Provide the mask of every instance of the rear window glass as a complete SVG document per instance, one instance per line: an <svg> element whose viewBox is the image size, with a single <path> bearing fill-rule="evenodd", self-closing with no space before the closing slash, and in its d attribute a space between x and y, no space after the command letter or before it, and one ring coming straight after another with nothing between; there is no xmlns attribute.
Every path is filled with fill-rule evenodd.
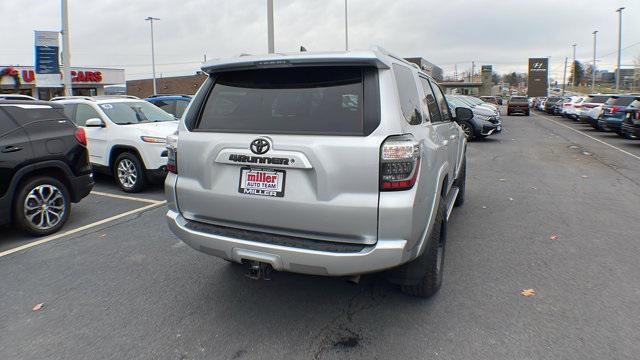
<svg viewBox="0 0 640 360"><path fill-rule="evenodd" d="M246 132L306 134L362 135L364 131L363 124L363 70L358 67L297 67L224 72L215 75L215 83L205 103L201 118L195 128L200 130L229 132Z"/></svg>
<svg viewBox="0 0 640 360"><path fill-rule="evenodd" d="M585 99L586 104L587 103L603 103L609 99L609 96L590 96Z"/></svg>
<svg viewBox="0 0 640 360"><path fill-rule="evenodd" d="M3 107L19 124L23 126L36 121L58 120L65 119L63 108L56 108L46 105L30 105L20 105Z"/></svg>
<svg viewBox="0 0 640 360"><path fill-rule="evenodd" d="M634 97L619 97L617 98L611 98L607 100L606 104L608 105L627 106L631 104L634 100Z"/></svg>

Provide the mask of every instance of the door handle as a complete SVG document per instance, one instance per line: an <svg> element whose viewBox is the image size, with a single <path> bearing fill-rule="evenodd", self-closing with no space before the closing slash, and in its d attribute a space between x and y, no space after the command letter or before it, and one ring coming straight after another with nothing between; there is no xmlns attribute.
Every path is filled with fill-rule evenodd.
<svg viewBox="0 0 640 360"><path fill-rule="evenodd" d="M447 146L449 142L449 140L443 140L442 144L443 146Z"/></svg>
<svg viewBox="0 0 640 360"><path fill-rule="evenodd" d="M22 147L15 146L9 145L10 146L6 146L0 151L3 153L9 153L18 151L22 150Z"/></svg>
<svg viewBox="0 0 640 360"><path fill-rule="evenodd" d="M450 139L453 140L457 139L459 137L455 134L451 135L450 134Z"/></svg>

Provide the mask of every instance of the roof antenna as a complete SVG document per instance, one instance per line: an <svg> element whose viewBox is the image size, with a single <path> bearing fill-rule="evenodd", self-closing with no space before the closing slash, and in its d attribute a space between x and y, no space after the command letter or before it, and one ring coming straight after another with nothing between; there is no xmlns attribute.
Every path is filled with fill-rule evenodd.
<svg viewBox="0 0 640 360"><path fill-rule="evenodd" d="M300 46L300 52L307 52L307 50L304 46Z"/></svg>

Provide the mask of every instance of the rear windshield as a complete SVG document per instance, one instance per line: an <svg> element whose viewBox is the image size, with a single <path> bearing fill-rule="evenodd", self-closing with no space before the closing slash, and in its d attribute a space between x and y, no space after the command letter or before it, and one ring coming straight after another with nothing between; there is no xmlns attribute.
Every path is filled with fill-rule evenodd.
<svg viewBox="0 0 640 360"><path fill-rule="evenodd" d="M609 96L603 96L598 95L594 96L588 96L585 100L586 103L603 103L609 99Z"/></svg>
<svg viewBox="0 0 640 360"><path fill-rule="evenodd" d="M223 72L215 76L215 83L205 103L201 118L196 126L198 130L230 132L305 134L362 135L364 131L363 120L363 69L356 67L297 67Z"/></svg>
<svg viewBox="0 0 640 360"><path fill-rule="evenodd" d="M632 97L611 97L613 98L609 98L606 102L607 105L626 106L630 105L634 100L636 98Z"/></svg>

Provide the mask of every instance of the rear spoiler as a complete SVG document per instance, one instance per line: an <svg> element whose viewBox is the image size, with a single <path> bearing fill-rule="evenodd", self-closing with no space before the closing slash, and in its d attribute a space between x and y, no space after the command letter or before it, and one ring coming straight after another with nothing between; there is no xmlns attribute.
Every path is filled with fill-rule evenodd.
<svg viewBox="0 0 640 360"><path fill-rule="evenodd" d="M269 56L242 56L234 59L214 60L203 65L201 70L209 74L217 72L255 69L264 68L277 68L299 66L372 66L381 69L390 69L390 63L376 55L376 51L366 51L368 52L340 53L306 54L296 54L292 55L276 54Z"/></svg>

